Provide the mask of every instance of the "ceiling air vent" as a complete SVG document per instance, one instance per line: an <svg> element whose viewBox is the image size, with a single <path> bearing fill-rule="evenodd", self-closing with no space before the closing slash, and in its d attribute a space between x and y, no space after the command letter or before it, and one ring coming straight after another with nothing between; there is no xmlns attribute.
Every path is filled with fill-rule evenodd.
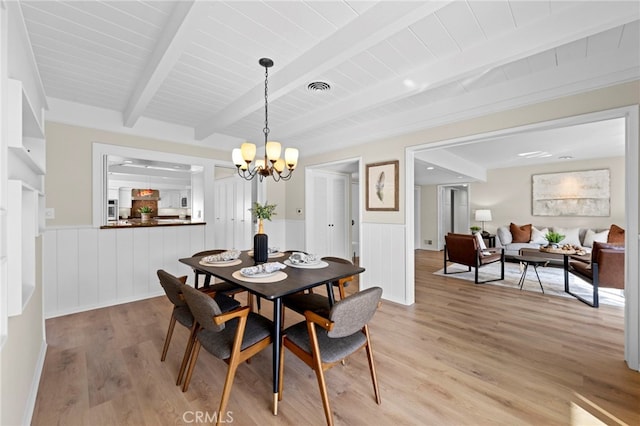
<svg viewBox="0 0 640 426"><path fill-rule="evenodd" d="M313 92L325 92L330 90L331 88L330 84L328 82L318 81L314 81L316 82L312 82L307 85L307 90Z"/></svg>

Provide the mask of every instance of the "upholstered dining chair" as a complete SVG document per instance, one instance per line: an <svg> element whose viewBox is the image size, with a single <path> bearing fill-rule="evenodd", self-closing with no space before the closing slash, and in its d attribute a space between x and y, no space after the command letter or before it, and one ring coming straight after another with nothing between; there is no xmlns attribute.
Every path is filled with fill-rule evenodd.
<svg viewBox="0 0 640 426"><path fill-rule="evenodd" d="M213 277L209 274L199 270L193 269L195 282L193 286L197 289L199 286L199 280L201 276L204 276L204 283L203 287L208 291L228 295L235 297L235 295L246 291L246 290L239 287L231 283L224 281L212 284L211 281ZM197 252L191 256L193 257L203 257L223 253L226 249L214 249ZM253 310L253 296L247 291L247 305Z"/></svg>
<svg viewBox="0 0 640 426"><path fill-rule="evenodd" d="M165 361L176 323L177 322L193 332L194 318L183 297L182 289L185 284L187 276L177 277L161 269L156 272L160 282L164 290L167 297L173 305L173 308L166 336L161 357L161 362ZM240 306L240 303L232 298L224 295L219 294L213 296L222 312L226 312L235 309ZM181 366L178 373L177 386L181 383L183 374L186 367L187 355L191 350L190 345L191 338L189 338Z"/></svg>
<svg viewBox="0 0 640 426"><path fill-rule="evenodd" d="M364 347L367 356L377 404L381 403L368 325L379 305L383 289L379 287L373 287L357 293L339 301L331 309L327 317L322 317L310 311L305 312L305 321L295 324L284 331L283 345L315 371L319 387L328 426L333 424L333 418L328 396L324 372L346 358ZM280 380L279 399L283 398L284 350L280 353Z"/></svg>
<svg viewBox="0 0 640 426"><path fill-rule="evenodd" d="M309 291L301 292L286 296L283 299L284 306L292 310L301 314L308 310L323 316L328 316L331 306L328 297L322 294L314 293L311 288ZM355 278L351 276L339 280L332 283L333 287L338 287L341 300L346 297L344 288ZM342 263L353 264L349 260L337 257L325 257L321 259Z"/></svg>
<svg viewBox="0 0 640 426"><path fill-rule="evenodd" d="M186 302L195 318L195 332L192 336L193 341L189 365L182 390L187 392L201 347L216 357L228 363L228 368L218 413L222 415L225 411L238 365L247 360L269 346L271 339L272 322L266 318L250 311L249 307L241 307L223 314L216 302L201 292L189 286L183 286L183 292ZM225 416L218 415L216 424L220 424L221 419Z"/></svg>
<svg viewBox="0 0 640 426"><path fill-rule="evenodd" d="M349 284L350 282L354 280L354 276L348 276L350 277L343 278L335 282L333 282L333 286L338 288L340 296L340 299L344 299L346 296L345 289ZM329 257L323 257L322 260L326 260L335 262L339 263L350 264L354 264L350 260L338 257L333 257L327 256Z"/></svg>
<svg viewBox="0 0 640 426"><path fill-rule="evenodd" d="M448 272L447 267L449 262L456 263L467 266L469 272L473 267L475 272L474 281L477 284L486 283L491 281L504 280L504 265L505 259L504 252L504 248L481 248L476 236L469 234L462 234L450 233L445 236L444 259L444 274L453 274L467 271ZM498 278L479 281L478 272L481 267L491 264L496 262L500 262L501 270L500 277Z"/></svg>

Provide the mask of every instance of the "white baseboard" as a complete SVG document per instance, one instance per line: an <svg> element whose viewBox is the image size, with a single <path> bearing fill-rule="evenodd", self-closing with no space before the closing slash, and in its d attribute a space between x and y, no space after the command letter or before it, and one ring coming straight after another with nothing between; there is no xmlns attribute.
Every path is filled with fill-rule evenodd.
<svg viewBox="0 0 640 426"><path fill-rule="evenodd" d="M30 425L35 407L39 386L40 381L44 365L46 355L47 345L45 340L42 340L41 346L32 381L29 394L25 406L25 408L22 425Z"/></svg>

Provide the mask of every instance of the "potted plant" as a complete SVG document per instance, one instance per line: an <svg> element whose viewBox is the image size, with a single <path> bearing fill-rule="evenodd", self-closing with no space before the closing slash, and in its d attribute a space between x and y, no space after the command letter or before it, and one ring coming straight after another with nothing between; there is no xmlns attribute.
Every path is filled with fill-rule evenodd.
<svg viewBox="0 0 640 426"><path fill-rule="evenodd" d="M271 221L271 216L276 215L275 210L277 206L276 204L270 204L266 203L262 205L256 201L253 206L250 210L253 215L258 219L259 226L258 233L260 234L264 233L263 226L263 220L265 219Z"/></svg>
<svg viewBox="0 0 640 426"><path fill-rule="evenodd" d="M138 210L141 215L141 219L144 223L145 222L149 221L151 218L151 214L153 213L153 209L149 206L143 206L138 209Z"/></svg>
<svg viewBox="0 0 640 426"><path fill-rule="evenodd" d="M271 220L271 216L276 214L275 211L276 205L266 203L262 205L256 201L250 210L254 216L258 219L259 226L257 234L254 235L254 249L253 253L254 261L257 264L266 262L268 259L268 236L264 233L263 224L263 219Z"/></svg>
<svg viewBox="0 0 640 426"><path fill-rule="evenodd" d="M566 236L556 232L551 232L546 233L545 238L548 242L547 248L548 247L557 247L560 242L561 241L565 238L565 237Z"/></svg>
<svg viewBox="0 0 640 426"><path fill-rule="evenodd" d="M480 231L481 229L481 227L477 226L471 226L470 229L472 233L473 234L474 234Z"/></svg>

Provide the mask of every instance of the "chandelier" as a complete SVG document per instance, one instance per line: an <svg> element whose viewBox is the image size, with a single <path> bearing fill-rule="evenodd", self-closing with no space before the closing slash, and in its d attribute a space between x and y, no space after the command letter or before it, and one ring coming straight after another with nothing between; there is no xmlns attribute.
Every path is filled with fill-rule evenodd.
<svg viewBox="0 0 640 426"><path fill-rule="evenodd" d="M250 180L258 176L261 182L264 177L271 176L275 181L286 180L290 179L298 161L298 150L294 148L286 148L284 158L280 158L281 150L281 143L273 141L268 141L268 137L270 130L268 124L268 68L272 67L274 63L270 58L261 58L258 63L265 68L265 88L264 92L265 106L265 126L263 130L265 147L264 152L264 158L255 160L256 154L256 145L248 142L243 143L240 148L233 149L232 154L233 161L237 168L238 174L246 180Z"/></svg>

